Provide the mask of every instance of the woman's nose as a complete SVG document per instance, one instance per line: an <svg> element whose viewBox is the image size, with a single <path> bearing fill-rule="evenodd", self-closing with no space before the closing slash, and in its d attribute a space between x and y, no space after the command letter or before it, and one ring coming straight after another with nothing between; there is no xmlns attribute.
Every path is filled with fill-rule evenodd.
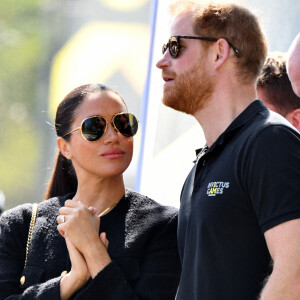
<svg viewBox="0 0 300 300"><path fill-rule="evenodd" d="M115 127L114 126L112 122L108 122L106 131L103 138L104 138L103 141L105 143L115 142L117 141L119 137L119 133Z"/></svg>

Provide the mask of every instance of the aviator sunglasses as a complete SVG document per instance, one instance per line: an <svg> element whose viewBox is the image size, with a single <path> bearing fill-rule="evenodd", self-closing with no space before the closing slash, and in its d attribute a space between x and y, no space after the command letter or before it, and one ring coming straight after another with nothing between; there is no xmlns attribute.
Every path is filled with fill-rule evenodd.
<svg viewBox="0 0 300 300"><path fill-rule="evenodd" d="M197 39L206 41L210 41L214 42L218 40L217 38L204 37L196 36L172 36L171 38L170 36L168 43L163 45L162 50L162 54L164 54L168 48L170 53L171 57L176 58L180 53L180 49L181 47L180 43L180 39L184 38L185 39ZM234 51L237 56L239 56L240 52L228 41L227 42L229 45Z"/></svg>
<svg viewBox="0 0 300 300"><path fill-rule="evenodd" d="M106 120L103 116L99 115L95 115L87 118L83 120L80 127L74 129L63 136L64 137L80 129L82 135L85 140L92 141L96 141L100 139L104 134L106 132L107 126L110 122ZM108 116L113 116L111 123L116 131L121 133L124 137L133 137L136 133L138 129L138 122L136 118L133 114L129 113L122 112L117 114L105 115Z"/></svg>

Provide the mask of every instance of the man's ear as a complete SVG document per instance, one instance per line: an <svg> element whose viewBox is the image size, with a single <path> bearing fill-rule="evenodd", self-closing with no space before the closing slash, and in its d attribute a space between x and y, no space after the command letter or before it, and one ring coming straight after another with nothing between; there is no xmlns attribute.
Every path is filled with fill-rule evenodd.
<svg viewBox="0 0 300 300"><path fill-rule="evenodd" d="M297 128L298 131L300 131L300 108L298 108L294 110L286 115L286 119L296 128Z"/></svg>
<svg viewBox="0 0 300 300"><path fill-rule="evenodd" d="M57 140L57 145L62 155L68 159L72 158L71 157L71 155L68 142L63 138L62 137L58 137Z"/></svg>
<svg viewBox="0 0 300 300"><path fill-rule="evenodd" d="M221 38L215 43L215 64L218 69L225 61L226 61L229 56L230 52L230 47L228 43L225 39Z"/></svg>

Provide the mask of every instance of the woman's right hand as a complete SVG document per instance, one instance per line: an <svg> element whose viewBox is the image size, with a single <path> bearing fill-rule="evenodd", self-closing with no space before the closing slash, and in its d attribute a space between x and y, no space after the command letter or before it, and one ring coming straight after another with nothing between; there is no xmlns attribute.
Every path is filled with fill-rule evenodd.
<svg viewBox="0 0 300 300"><path fill-rule="evenodd" d="M60 295L62 300L68 299L76 292L86 284L91 277L86 263L84 258L80 252L76 249L68 237L69 236L65 236L66 245L68 249L71 262L71 269L69 273L64 276L61 280L60 285Z"/></svg>
<svg viewBox="0 0 300 300"><path fill-rule="evenodd" d="M60 231L61 234L65 239L71 263L71 268L70 272L65 275L61 280L60 285L60 295L62 300L68 299L76 292L85 285L87 281L91 278L90 272L89 271L85 260L83 256L80 252L72 243L69 237ZM95 215L97 210L93 207L89 207L89 212L90 210L91 215ZM105 235L104 241L107 241ZM101 237L100 238L102 241Z"/></svg>
<svg viewBox="0 0 300 300"><path fill-rule="evenodd" d="M71 262L71 271L69 272L76 280L80 285L80 288L91 278L87 265L84 258L80 252L76 249L70 240L68 236L66 236L65 239L69 253L70 258Z"/></svg>

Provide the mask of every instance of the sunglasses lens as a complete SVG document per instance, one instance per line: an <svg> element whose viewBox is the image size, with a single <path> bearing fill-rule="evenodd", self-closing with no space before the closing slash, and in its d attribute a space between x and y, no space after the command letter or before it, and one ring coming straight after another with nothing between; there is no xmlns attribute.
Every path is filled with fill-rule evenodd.
<svg viewBox="0 0 300 300"><path fill-rule="evenodd" d="M133 114L127 113L123 113L115 116L114 115L113 121L118 131L123 135L127 137L131 137L135 135L138 129L138 122L136 118Z"/></svg>
<svg viewBox="0 0 300 300"><path fill-rule="evenodd" d="M106 121L105 119L101 117L96 116L87 119L83 122L82 127L81 126L83 136L89 141L95 141L101 138L105 131L106 125Z"/></svg>
<svg viewBox="0 0 300 300"><path fill-rule="evenodd" d="M173 58L177 57L177 56L179 53L180 46L179 42L176 37L171 37L169 41L169 46L170 54Z"/></svg>

